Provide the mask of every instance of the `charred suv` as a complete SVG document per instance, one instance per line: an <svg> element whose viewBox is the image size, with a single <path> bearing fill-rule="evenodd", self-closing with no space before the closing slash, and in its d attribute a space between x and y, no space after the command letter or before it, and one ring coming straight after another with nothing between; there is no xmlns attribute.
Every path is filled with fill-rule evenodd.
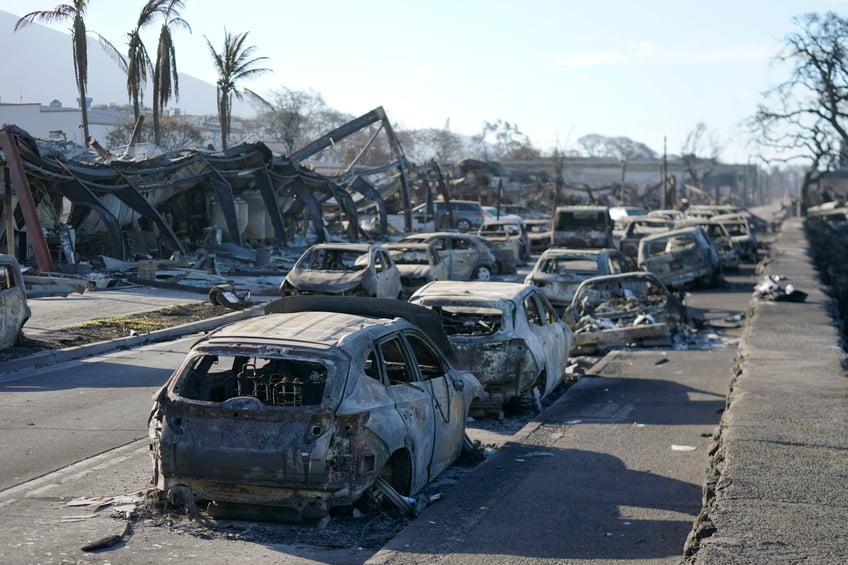
<svg viewBox="0 0 848 565"><path fill-rule="evenodd" d="M273 510L276 519L294 521L320 519L334 506L351 505L367 494L403 507L406 500L455 461L463 449L465 423L471 401L482 392L475 375L455 368L450 359L450 345L432 313L400 301L359 298L297 296L284 298L267 306L266 315L225 326L198 341L156 396L148 424L154 488L162 495L171 491L220 508L260 507Z"/></svg>
<svg viewBox="0 0 848 565"><path fill-rule="evenodd" d="M468 283L444 282L433 282L419 289L410 299L411 303L427 307L439 313L446 333L456 352L458 365L474 372L487 393L474 406L475 410L500 412L504 408L510 408L518 405L522 395L529 393L543 397L551 392L561 383L568 365L568 357L573 338L570 328L561 320L548 300L539 288L518 283L473 281Z"/></svg>
<svg viewBox="0 0 848 565"><path fill-rule="evenodd" d="M400 272L386 249L378 245L351 243L325 243L312 245L304 252L286 276L280 286L280 296L304 294L359 296L381 298L400 298L402 287Z"/></svg>

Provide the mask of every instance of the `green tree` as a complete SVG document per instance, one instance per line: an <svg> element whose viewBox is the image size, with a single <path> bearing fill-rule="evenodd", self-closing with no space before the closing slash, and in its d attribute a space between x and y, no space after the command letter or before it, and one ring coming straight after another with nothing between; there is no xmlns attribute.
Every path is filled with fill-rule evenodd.
<svg viewBox="0 0 848 565"><path fill-rule="evenodd" d="M183 0L166 0L158 10L164 20L160 30L156 60L153 71L153 121L154 137L156 145L161 142L159 122L165 106L172 97L179 100L179 86L175 52L172 34L172 27L182 27L191 32L189 24L179 16L179 10L185 6Z"/></svg>
<svg viewBox="0 0 848 565"><path fill-rule="evenodd" d="M218 74L217 87L217 97L218 115L221 131L222 150L227 149L231 121L232 97L242 100L246 92L261 100L259 95L249 89L240 87L240 83L271 70L255 66L268 57L253 57L256 47L245 45L248 32L234 35L224 29L225 34L223 47L220 52L216 51L209 39L205 38Z"/></svg>
<svg viewBox="0 0 848 565"><path fill-rule="evenodd" d="M71 37L73 48L73 57L75 76L80 100L82 124L85 143L89 141L89 130L87 100L88 61L87 56L87 38L85 20L85 14L88 4L87 0L75 0L70 4L59 4L53 10L45 11L34 11L26 14L17 20L14 28L15 32L33 23L41 23L50 24L60 22L71 22Z"/></svg>

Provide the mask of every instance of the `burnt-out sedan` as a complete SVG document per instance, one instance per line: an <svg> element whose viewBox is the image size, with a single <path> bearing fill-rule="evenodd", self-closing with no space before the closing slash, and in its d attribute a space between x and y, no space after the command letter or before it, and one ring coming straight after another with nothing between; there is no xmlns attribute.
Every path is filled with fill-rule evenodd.
<svg viewBox="0 0 848 565"><path fill-rule="evenodd" d="M483 392L474 374L454 368L450 346L434 313L398 300L317 296L285 297L266 306L267 314L219 328L194 344L183 363L156 394L149 422L149 440L154 469L154 486L161 497L170 492L198 502L209 501L219 514L250 508L271 509L275 519L298 521L324 518L332 507L353 504L368 493L402 507L430 481L456 460L463 448L465 427L471 401Z"/></svg>
<svg viewBox="0 0 848 565"><path fill-rule="evenodd" d="M571 303L574 293L581 282L590 277L627 272L631 270L626 258L619 250L613 248L607 249L584 249L548 248L539 258L531 271L526 277L524 283L539 287L552 304L557 307L564 307Z"/></svg>
<svg viewBox="0 0 848 565"><path fill-rule="evenodd" d="M32 314L27 301L27 295L21 269L15 257L10 255L0 254L0 350L10 347L16 343L23 327Z"/></svg>
<svg viewBox="0 0 848 565"><path fill-rule="evenodd" d="M456 352L458 366L474 372L486 391L486 396L474 404L484 412L516 407L525 392L544 397L556 388L565 376L572 339L572 331L559 317L553 307L539 288L516 283L474 281L463 283L449 282L432 282L417 291L410 299L411 303L427 307L439 313L446 333Z"/></svg>
<svg viewBox="0 0 848 565"><path fill-rule="evenodd" d="M386 249L378 245L351 243L321 243L309 247L296 262L280 285L280 296L307 294L358 296L381 298L400 298L402 288L400 272Z"/></svg>
<svg viewBox="0 0 848 565"><path fill-rule="evenodd" d="M685 306L662 282L655 274L646 272L627 273L595 277L587 279L581 283L563 317L575 333L572 354L594 354L618 347L633 346L670 346L674 337L684 328L687 317Z"/></svg>
<svg viewBox="0 0 848 565"><path fill-rule="evenodd" d="M402 298L408 298L416 290L428 282L436 280L449 280L447 264L439 254L435 242L425 243L419 243L411 242L396 242L384 244L395 264L400 272L402 288Z"/></svg>

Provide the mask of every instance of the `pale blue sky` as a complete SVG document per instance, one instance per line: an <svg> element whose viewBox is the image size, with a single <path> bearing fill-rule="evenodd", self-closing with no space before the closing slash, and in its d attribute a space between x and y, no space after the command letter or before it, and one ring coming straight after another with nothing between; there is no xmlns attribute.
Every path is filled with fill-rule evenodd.
<svg viewBox="0 0 848 565"><path fill-rule="evenodd" d="M848 0L598 0L593 2L566 0L324 0L317 2L278 0L186 0L182 15L194 32L175 32L178 70L213 83L216 78L204 36L219 49L225 28L234 34L249 31L248 41L274 72L245 85L263 95L279 87L320 91L330 106L356 116L382 105L392 121L406 128L443 127L449 119L451 131L469 135L479 132L483 121L505 120L515 124L541 149L577 148L577 139L587 134L630 137L660 152L666 135L669 153L678 153L687 134L701 121L723 142L723 161L745 162L749 154L739 123L754 112L764 90L786 77L786 69L769 65L787 33L796 29L791 18L810 11L848 14ZM134 24L143 0L90 0L86 26L124 48L126 33ZM52 9L60 0L0 0L0 9L18 15L31 11ZM151 51L155 51L156 24L143 39Z"/></svg>

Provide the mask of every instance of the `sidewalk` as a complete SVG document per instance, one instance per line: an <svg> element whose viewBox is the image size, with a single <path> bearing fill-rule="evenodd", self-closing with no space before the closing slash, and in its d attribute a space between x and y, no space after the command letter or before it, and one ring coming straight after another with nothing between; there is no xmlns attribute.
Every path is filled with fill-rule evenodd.
<svg viewBox="0 0 848 565"><path fill-rule="evenodd" d="M844 358L839 333L829 313L828 301L810 259L800 217L785 221L773 251L775 258L768 266L767 273L785 276L798 289L810 294L805 303L757 302L740 350L742 361L739 376L735 379L722 423L719 447L714 457L705 498L707 504L697 528L703 537L693 536L693 563L711 565L738 563L848 563L848 534L844 525L848 510L848 456L848 382L842 365Z"/></svg>

